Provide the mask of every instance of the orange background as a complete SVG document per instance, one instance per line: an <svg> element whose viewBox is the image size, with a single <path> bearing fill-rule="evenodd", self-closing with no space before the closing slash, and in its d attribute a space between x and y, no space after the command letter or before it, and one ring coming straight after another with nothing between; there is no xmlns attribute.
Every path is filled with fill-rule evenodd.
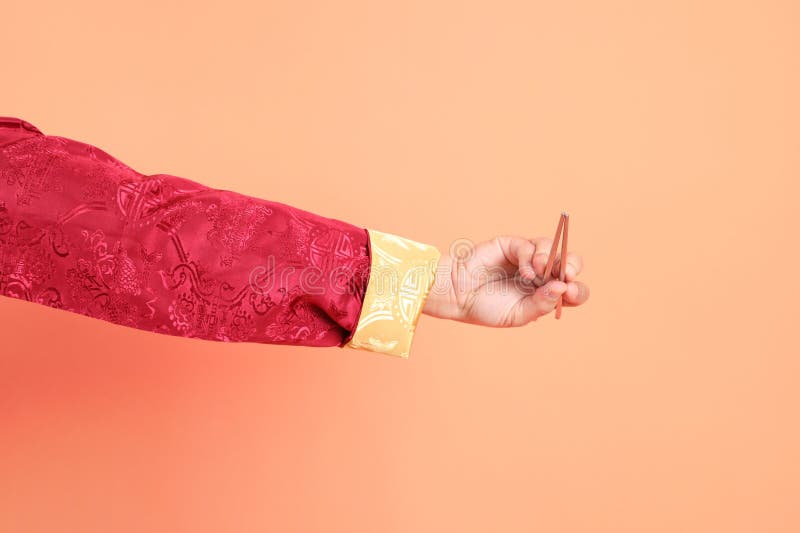
<svg viewBox="0 0 800 533"><path fill-rule="evenodd" d="M3 6L1 114L27 119L46 133L95 144L143 173L170 173L434 244L445 250L455 239L483 240L503 233L551 236L561 209L571 212L570 246L585 258L583 278L593 290L587 305L518 329L492 329L422 317L409 360L362 351L219 343L152 334L8 298L0 298L0 532L98 531L457 532L800 532L800 360L797 347L798 175L800 168L800 7L793 1L550 2L374 1L116 3L83 1L8 2Z"/></svg>

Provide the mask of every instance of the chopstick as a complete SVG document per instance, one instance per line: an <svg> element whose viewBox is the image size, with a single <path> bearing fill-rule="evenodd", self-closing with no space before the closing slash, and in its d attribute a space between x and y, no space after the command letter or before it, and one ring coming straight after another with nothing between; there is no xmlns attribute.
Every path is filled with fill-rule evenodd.
<svg viewBox="0 0 800 533"><path fill-rule="evenodd" d="M567 246L568 236L569 216L567 212L562 212L562 218L564 222L563 229L563 236L561 254L561 260L559 266L559 277L560 281L565 282L567 261ZM560 319L562 311L563 299L563 294L560 295L556 305L555 318Z"/></svg>
<svg viewBox="0 0 800 533"><path fill-rule="evenodd" d="M560 238L564 224L565 217L563 212L562 212L553 241L543 277L543 283L549 282L551 278L552 269L557 251Z"/></svg>
<svg viewBox="0 0 800 533"><path fill-rule="evenodd" d="M543 284L549 282L551 278L552 270L561 237L563 232L563 238L561 256L561 260L559 270L559 281L565 281L565 276L567 252L567 241L569 216L567 212L562 212L559 221L543 277ZM560 320L563 296L563 294L557 301L555 317Z"/></svg>

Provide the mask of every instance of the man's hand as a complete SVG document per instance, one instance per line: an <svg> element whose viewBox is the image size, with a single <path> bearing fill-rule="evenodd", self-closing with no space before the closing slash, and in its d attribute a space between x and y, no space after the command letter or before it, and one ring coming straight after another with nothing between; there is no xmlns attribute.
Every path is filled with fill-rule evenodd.
<svg viewBox="0 0 800 533"><path fill-rule="evenodd" d="M589 298L589 286L575 279L582 269L582 259L578 254L568 253L566 260L565 283L558 280L562 259L559 253L554 262L550 282L541 284L553 239L544 237L531 239L511 236L502 236L474 245L468 241L458 241L451 247L451 254L442 254L436 273L436 280L426 300L423 312L433 316L493 327L511 327L525 325L554 310L559 296L563 294L562 306L579 306Z"/></svg>

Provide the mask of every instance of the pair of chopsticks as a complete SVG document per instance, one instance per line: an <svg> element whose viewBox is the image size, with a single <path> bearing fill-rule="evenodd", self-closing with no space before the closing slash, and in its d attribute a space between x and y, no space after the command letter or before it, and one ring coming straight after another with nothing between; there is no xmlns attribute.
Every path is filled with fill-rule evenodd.
<svg viewBox="0 0 800 533"><path fill-rule="evenodd" d="M562 233L563 229L563 240L561 243L561 252L558 277L560 281L565 281L565 275L567 260L567 246L568 234L569 216L567 212L562 212L559 221L547 263L543 279L543 285L551 280L552 270ZM560 320L563 302L563 294L558 299L556 306L555 318Z"/></svg>

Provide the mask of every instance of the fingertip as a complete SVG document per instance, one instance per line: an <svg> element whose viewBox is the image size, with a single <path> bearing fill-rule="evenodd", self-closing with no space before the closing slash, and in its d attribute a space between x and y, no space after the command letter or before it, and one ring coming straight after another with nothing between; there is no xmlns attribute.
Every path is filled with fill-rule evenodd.
<svg viewBox="0 0 800 533"><path fill-rule="evenodd" d="M543 294L551 299L556 299L567 291L567 283L554 279L549 282L543 286Z"/></svg>
<svg viewBox="0 0 800 533"><path fill-rule="evenodd" d="M577 275L577 271L574 265L568 263L565 269L565 273L566 277L570 280L574 279Z"/></svg>
<svg viewBox="0 0 800 533"><path fill-rule="evenodd" d="M536 275L535 271L531 265L525 264L520 266L520 274L524 277L531 280L536 277Z"/></svg>
<svg viewBox="0 0 800 533"><path fill-rule="evenodd" d="M580 305L586 302L589 297L589 287L584 283L576 281L577 282L570 282L567 293L565 295L566 300L572 305Z"/></svg>
<svg viewBox="0 0 800 533"><path fill-rule="evenodd" d="M568 300L572 301L576 301L580 294L580 289L577 283L573 282L569 282L567 290L565 294Z"/></svg>

